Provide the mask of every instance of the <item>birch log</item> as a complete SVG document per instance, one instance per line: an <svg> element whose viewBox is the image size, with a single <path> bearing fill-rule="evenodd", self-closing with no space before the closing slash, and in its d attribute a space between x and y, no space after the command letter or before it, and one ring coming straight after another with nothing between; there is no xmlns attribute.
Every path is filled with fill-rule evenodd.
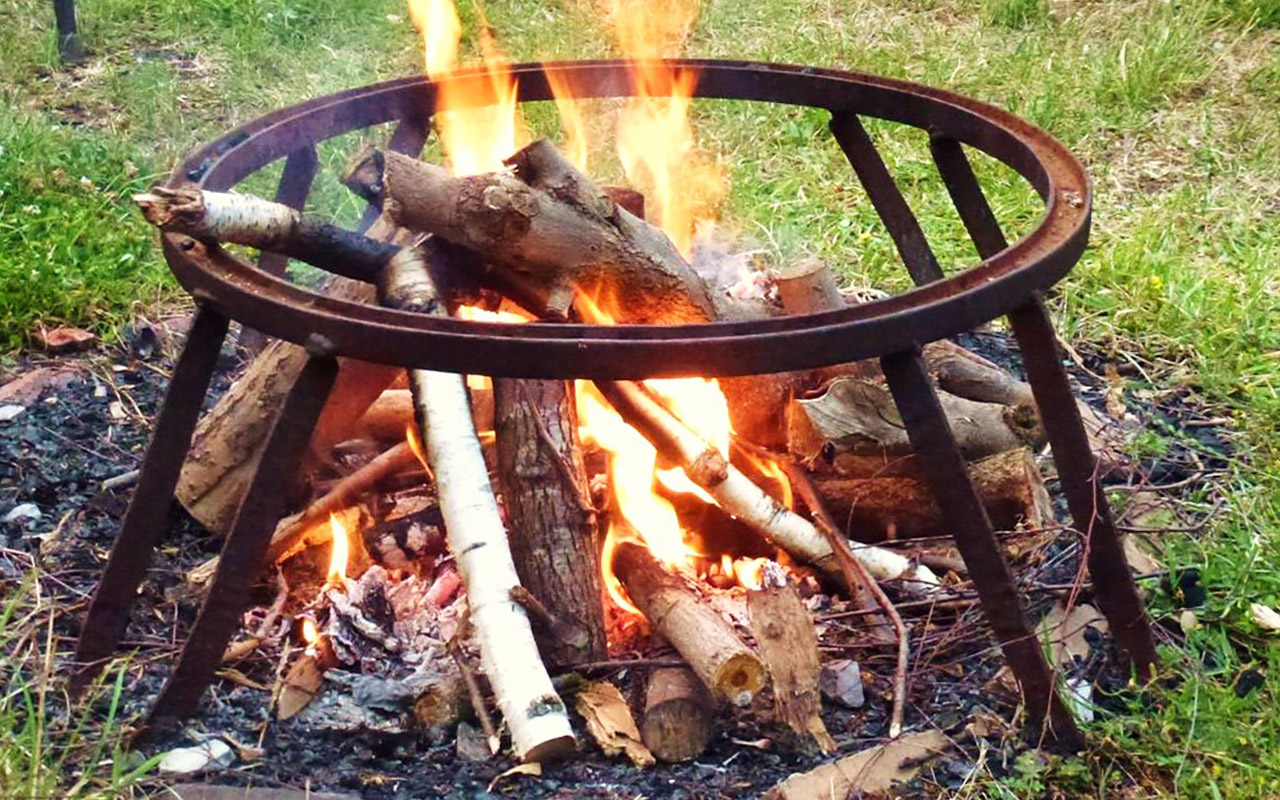
<svg viewBox="0 0 1280 800"><path fill-rule="evenodd" d="M526 611L512 599L512 590L520 584L481 448L477 437L463 375L412 369L409 381L429 465L436 477L437 491L449 546L463 580L484 669L509 730L516 755L524 761L542 761L562 755L573 747L574 738L563 702L556 693L541 660ZM444 313L424 261L405 250L406 256L389 264L379 285L380 300L387 306L426 313Z"/></svg>

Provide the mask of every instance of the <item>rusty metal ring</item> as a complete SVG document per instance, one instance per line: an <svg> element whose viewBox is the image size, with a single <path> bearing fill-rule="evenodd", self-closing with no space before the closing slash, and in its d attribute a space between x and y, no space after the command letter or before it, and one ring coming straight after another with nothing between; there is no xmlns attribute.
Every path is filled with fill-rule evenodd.
<svg viewBox="0 0 1280 800"><path fill-rule="evenodd" d="M216 247L196 245L180 235L163 235L163 253L183 287L233 318L268 335L300 343L318 335L333 343L336 353L365 360L438 370L523 377L635 379L660 376L756 374L834 364L895 352L965 331L1017 308L1061 279L1079 259L1088 239L1092 193L1085 170L1063 146L1046 133L1005 111L953 93L860 73L749 62L677 60L673 66L698 70L697 97L800 105L894 121L955 140L996 158L1023 176L1046 203L1045 216L1029 235L968 270L889 298L838 311L756 321L673 326L506 325L427 317L329 298L274 277ZM175 171L169 183L225 190L274 160L337 135L396 120L426 127L434 106L434 85L426 78L407 78L335 94L266 115L229 133L191 155ZM631 64L622 60L515 65L521 102L551 99L545 73L556 72L580 98L634 95ZM480 70L456 72L455 81L483 80Z"/></svg>

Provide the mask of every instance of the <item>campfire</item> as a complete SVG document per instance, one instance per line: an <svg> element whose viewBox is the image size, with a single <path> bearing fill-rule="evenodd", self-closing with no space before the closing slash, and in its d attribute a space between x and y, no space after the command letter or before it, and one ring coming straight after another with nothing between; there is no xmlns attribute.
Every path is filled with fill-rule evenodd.
<svg viewBox="0 0 1280 800"><path fill-rule="evenodd" d="M846 344L832 354L779 348L786 334L913 309L842 289L829 266L807 258L767 274L743 265L714 224L725 176L698 146L689 111L705 76L697 63L664 60L687 38L696 8L676 3L662 15L636 0L615 0L610 9L619 47L632 61L609 65L605 89L564 68L525 71L508 64L484 26L480 66L459 70L460 22L450 0L410 0L411 16L422 32L432 111L404 111L405 119L431 120L444 160L417 159L425 126L355 156L343 182L378 213L369 230L355 234L266 199L216 190L200 171L136 199L177 257L231 264L222 242L306 261L334 274L315 307L337 317L372 303L387 309L359 324L392 332L346 339L317 329L268 345L197 430L176 493L195 518L228 538L223 554L191 577L210 584L206 610L152 718L156 724L192 712L216 665L266 653L283 666L273 693L277 718L450 735L465 718L479 724L481 749L535 763L568 755L576 740L567 698L601 747L643 764L696 758L715 731L718 708L748 708L765 692L781 728L829 753L835 745L822 720L822 687L862 679L824 661L816 605L868 619L863 644L894 652L888 736L903 732L910 633L894 602L948 603L969 576L1026 696L1029 719L1065 744L1079 737L1026 620L992 528L1041 538L1057 526L1036 455L1052 443L1079 529L1089 530L1101 608L1143 671L1155 661L1129 573L1106 562L1119 546L1093 479L1095 458L1114 467L1120 460L1099 416L1070 396L1049 339L1031 342L1044 309L1021 293L1008 309L973 303L965 314L1014 312L1032 384L938 334ZM654 366L599 356L594 344L662 342L663 332L734 326L780 336L758 357L789 368L759 375L731 366L754 358L725 333L712 336L725 369L694 370L695 353ZM902 199L852 114L832 124L919 283L943 277L890 208ZM105 577L78 653L90 673L125 625L115 588L139 580L134 566ZM591 179L593 114L616 116L616 151L627 185L602 187ZM519 111L529 92L554 99L561 139L534 138ZM243 284L245 321L271 330L270 308L289 288L273 278L259 290ZM428 317L436 349L406 357L390 326ZM194 364L227 324L202 309L188 349ZM1088 222L1084 180L1055 202L1055 212ZM276 599L237 619L251 583L274 579ZM774 89L741 88L713 69L710 94L767 97ZM586 366L533 360L538 335L559 359L578 343ZM482 349L489 368L469 371L447 341ZM974 235L997 267L1004 237L988 228ZM284 181L315 171L304 149L289 156ZM955 538L964 561L909 540ZM630 96L616 110L594 100L624 80ZM950 139L938 139L939 166L960 175ZM974 218L963 180L952 180L966 224ZM571 688L551 677L572 673L599 678ZM633 704L607 679L625 669ZM162 477L138 489L164 496L174 487ZM134 528L159 525L131 510ZM937 332L964 319L934 320Z"/></svg>

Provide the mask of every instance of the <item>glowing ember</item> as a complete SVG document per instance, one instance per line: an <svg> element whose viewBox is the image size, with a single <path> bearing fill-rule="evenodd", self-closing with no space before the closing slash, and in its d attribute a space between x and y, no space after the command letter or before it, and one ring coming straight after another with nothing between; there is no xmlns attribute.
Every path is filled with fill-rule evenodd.
<svg viewBox="0 0 1280 800"><path fill-rule="evenodd" d="M755 590L763 587L763 575L766 565L772 562L766 558L743 558L732 562L726 574L736 579L744 588Z"/></svg>
<svg viewBox="0 0 1280 800"><path fill-rule="evenodd" d="M306 645L313 645L319 641L319 630L315 621L309 617L301 617L300 635L303 641Z"/></svg>
<svg viewBox="0 0 1280 800"><path fill-rule="evenodd" d="M350 555L350 535L347 529L338 519L336 515L330 514L330 526L332 534L332 545L330 561L326 578L327 582L340 585L344 582Z"/></svg>

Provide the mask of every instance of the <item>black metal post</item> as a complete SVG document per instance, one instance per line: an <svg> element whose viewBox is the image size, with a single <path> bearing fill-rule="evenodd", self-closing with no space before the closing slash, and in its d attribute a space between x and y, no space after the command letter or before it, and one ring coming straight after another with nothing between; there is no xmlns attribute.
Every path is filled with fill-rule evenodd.
<svg viewBox="0 0 1280 800"><path fill-rule="evenodd" d="M82 43L78 33L74 0L53 0L58 40L58 47L60 56L63 61L69 63L80 63L85 56Z"/></svg>

